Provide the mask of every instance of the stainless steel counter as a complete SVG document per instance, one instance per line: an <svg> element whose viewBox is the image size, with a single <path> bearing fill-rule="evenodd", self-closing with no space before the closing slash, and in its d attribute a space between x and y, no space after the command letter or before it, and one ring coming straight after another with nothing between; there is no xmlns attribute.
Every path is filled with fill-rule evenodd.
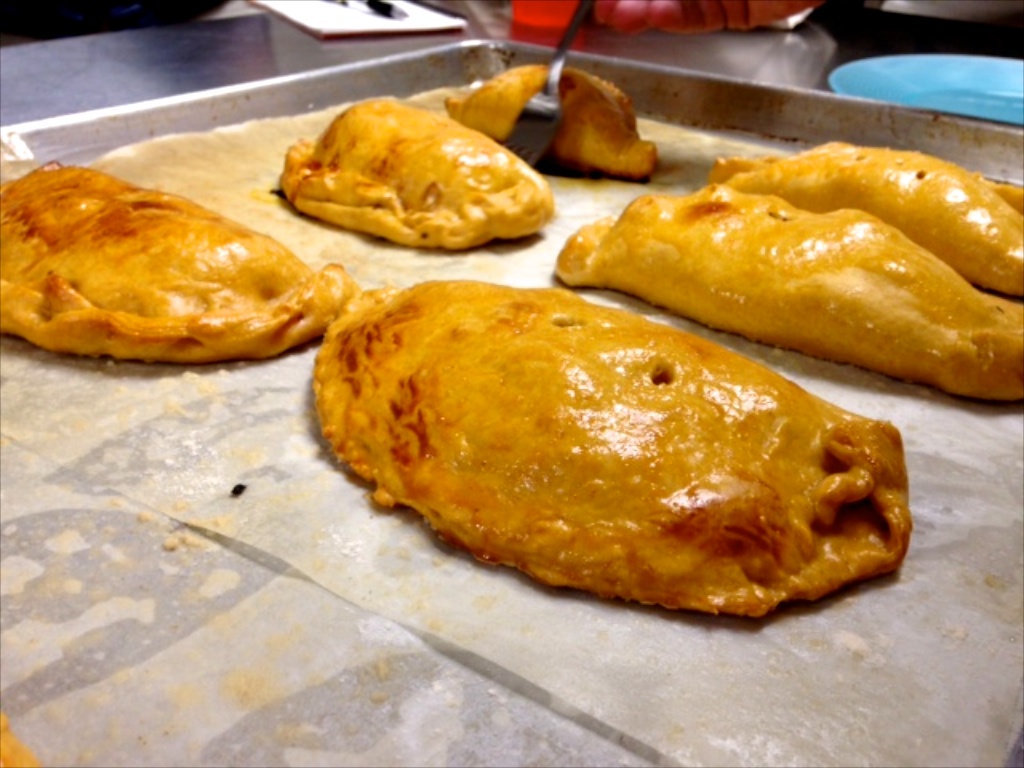
<svg viewBox="0 0 1024 768"><path fill-rule="evenodd" d="M241 15L149 28L25 43L0 47L0 124L7 125L285 75L464 40L486 38L552 45L553 35L512 25L509 4L502 0L434 0L434 5L464 15L469 23L463 32L320 41L280 19L241 7ZM628 36L591 24L585 27L575 50L731 76L778 85L825 89L828 71L846 61L886 53L928 52L985 54L1021 58L1018 28L911 16L867 8L861 0L831 0L795 30L760 30L683 36L654 31Z"/></svg>

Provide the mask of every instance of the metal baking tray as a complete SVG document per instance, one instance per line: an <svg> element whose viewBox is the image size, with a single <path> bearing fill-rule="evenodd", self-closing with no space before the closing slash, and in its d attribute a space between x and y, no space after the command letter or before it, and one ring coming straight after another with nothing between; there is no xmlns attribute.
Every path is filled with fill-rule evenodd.
<svg viewBox="0 0 1024 768"><path fill-rule="evenodd" d="M744 140L797 148L833 141L914 149L949 159L995 180L1019 184L1024 180L1024 129L807 90L771 86L689 71L573 52L570 61L610 81L625 85L639 115L708 132L735 135ZM342 103L382 95L403 96L481 81L515 65L544 61L551 51L537 46L487 41L469 41L387 58L113 108L0 127L4 164L58 161L68 164L86 164L112 149L168 134L208 130L256 119L311 113ZM871 695L891 699L899 696L908 679L915 688L904 695L920 709L907 716L926 723L934 710L959 710L958 694L969 688L983 693L993 677L1006 678L1006 687L1018 685L1004 669L988 670L964 662L969 674L927 674L936 646L953 659L960 645L984 633L974 626L974 608L955 605L956 612L929 636L896 646L890 659L891 638L885 635L863 637L852 631L821 633L835 616L826 611L820 627L813 612L804 615L805 636L798 636L793 656L812 659L829 651L847 667L822 669L809 662L792 680L785 681L836 735L850 731L868 747L878 740L873 732L856 733L869 706L856 698L868 678L889 681ZM821 723L774 722L773 712L747 713L741 703L751 695L750 689L720 689L732 666L765 662L757 683L767 691L786 671L773 655L772 642L789 642L782 624L756 629L731 620L711 622L700 619L672 625L694 642L671 663L705 671L699 648L716 648L723 634L734 636L745 651L686 681L686 689L663 690L658 681L646 680L649 689L672 697L650 704L665 709L700 701L719 701L739 735L745 726L751 739L747 764L805 762L809 753L787 751L790 742L775 743L766 735L774 727L795 731L792 743L806 750L825 737L818 732L802 732ZM970 470L972 483L984 481L983 457L962 456L960 417L968 417L967 432L974 428L1002 454L1019 451L1020 443L1007 444L997 426L1019 427L1019 410L1011 406L989 409L974 404L952 407L940 398L883 394L916 416L907 439L919 467L945 461L947 452L965 464L942 464L917 486L933 507L923 521L934 529L939 515L949 515L949 496L966 493L972 504L980 503L961 474ZM943 749L958 742L989 745L988 756L1004 754L1019 727L1020 702L1010 714L1005 697L988 703L992 712L973 711L964 717L964 733L952 734L944 724L938 734L950 743L922 744L907 732L907 743L898 752L851 756L864 764L921 760L936 764ZM626 745L640 764L671 762L743 763L731 740L720 740L721 754L690 753L685 746L672 753L632 737L626 729L607 725L592 713L573 710L572 703L546 691L534 691L531 681L512 677L509 688L603 739ZM962 580L987 579L1012 600L1020 586L1019 548L983 515L966 536L977 536L969 566L956 560L942 561L939 583L926 588L938 590ZM27 404L38 388L65 381L68 366L85 376L106 375L100 362L59 360L21 348L4 363L13 398L21 394ZM5 499L18 499L31 493L39 468L19 473L20 462L36 467L15 438L5 450L4 486L29 483L29 491L5 491ZM1005 511L1019 501L1017 458L1002 456L1000 479L1009 488L1004 499L1002 486L992 490L993 504L999 503L999 524L1011 514ZM475 651L453 652L436 639L432 641L463 668L481 670L487 681L494 677L492 661L482 657L473 662ZM141 409L149 397L149 369L145 373L123 379L124 395ZM300 354L282 362L238 369L237 378L300 368L305 361ZM56 439L44 442L70 471L88 474L90 456L72 461L53 446ZM648 617L641 611L616 618L603 632L626 631ZM925 620L916 614L928 607L899 605L911 618L891 622L914 631ZM932 565L947 556L946 539L933 533ZM865 710L848 712L830 708L847 693ZM950 428L936 432L943 440L931 445L932 433L923 428L935 417ZM1003 612L1015 622L1019 607L982 604L984 611ZM979 576L989 557L1010 575ZM197 379L185 376L157 382L186 389ZM624 642L625 654L636 657L643 638L639 636ZM43 373L41 384L18 378L20 368ZM692 726L711 730L715 723L701 713ZM14 422L31 421L32 412L20 417L15 408L4 413ZM672 736L684 743L695 737L680 731ZM901 740L909 725L892 723ZM317 659L326 655L323 645L312 645ZM13 690L6 702L16 707L18 690ZM543 753L537 752L526 762L543 762ZM844 670L868 668L859 678ZM203 381L217 381L215 372L205 372ZM745 717L764 731L751 731ZM488 684L485 699L496 695ZM997 724L989 728L986 722L994 716ZM912 651L928 659L905 656ZM548 610L570 609L568 603ZM514 577L502 577L507 587ZM959 533L955 524L944 528Z"/></svg>
<svg viewBox="0 0 1024 768"><path fill-rule="evenodd" d="M722 76L573 52L569 61L616 83L627 83L637 114L677 124L805 146L831 141L919 150L960 164L997 181L1024 184L1024 128L835 95L827 92L766 85ZM468 41L416 52L125 106L0 127L5 154L43 162L54 159L67 163L84 163L111 149L164 134L209 129L257 118L301 114L344 102L385 94L399 96L486 79L512 66L544 61L551 51L538 46L494 41Z"/></svg>

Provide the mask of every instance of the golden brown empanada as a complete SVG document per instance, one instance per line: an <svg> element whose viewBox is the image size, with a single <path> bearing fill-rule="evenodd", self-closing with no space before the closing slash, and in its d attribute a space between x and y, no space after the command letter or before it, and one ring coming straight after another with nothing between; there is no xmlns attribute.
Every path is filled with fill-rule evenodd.
<svg viewBox="0 0 1024 768"><path fill-rule="evenodd" d="M727 186L713 185L685 197L644 196L631 203L617 219L610 217L585 227L567 241L558 259L556 273L567 285L610 288L628 293L714 328L833 361L851 363L898 378L929 384L954 394L997 400L1016 400L1024 397L1024 309L1019 303L979 291L933 255L885 223L864 212L850 209L818 214L798 209L778 197L742 193Z"/></svg>
<svg viewBox="0 0 1024 768"><path fill-rule="evenodd" d="M554 215L554 197L546 180L519 158L489 138L445 116L388 99L375 99L353 105L337 117L315 143L302 139L288 150L281 185L286 198L299 210L311 216L353 230L375 235L406 246L455 250L467 249L495 239L514 239L537 233Z"/></svg>
<svg viewBox="0 0 1024 768"><path fill-rule="evenodd" d="M790 157L757 159L733 158L717 160L708 179L713 183L726 183L742 192L778 195L797 207L820 213L848 207L863 210L900 229L905 235L947 263L968 280L981 287L1016 296L1024 295L1024 220L1020 208L1020 196L1008 185L994 184L949 162L917 152L855 146L839 142L826 144Z"/></svg>
<svg viewBox="0 0 1024 768"><path fill-rule="evenodd" d="M815 397L771 371L716 344L622 310L601 308L561 289L518 289L481 283L438 282L361 297L356 308L330 326L314 367L316 403L324 434L334 450L356 473L376 484L374 499L385 506L408 505L422 514L443 538L487 562L515 566L545 584L580 588L604 596L716 613L763 615L785 600L816 599L846 584L895 570L907 551L911 527L901 435L892 425L856 416Z"/></svg>
<svg viewBox="0 0 1024 768"><path fill-rule="evenodd" d="M50 351L164 362L196 363L249 358L268 358L319 336L348 300L360 290L342 267L333 264L316 274L281 244L183 198L141 188L91 169L50 165L0 188L0 332L18 335Z"/></svg>
<svg viewBox="0 0 1024 768"><path fill-rule="evenodd" d="M637 181L648 180L657 165L657 149L654 143L639 139L635 114L630 98L613 84L576 68L564 67L559 88L562 99L563 120L544 160L559 167L583 173ZM507 139L527 101L543 87L548 71L547 65L527 65L510 69L489 80L467 95L447 98L446 107L452 118L499 141Z"/></svg>

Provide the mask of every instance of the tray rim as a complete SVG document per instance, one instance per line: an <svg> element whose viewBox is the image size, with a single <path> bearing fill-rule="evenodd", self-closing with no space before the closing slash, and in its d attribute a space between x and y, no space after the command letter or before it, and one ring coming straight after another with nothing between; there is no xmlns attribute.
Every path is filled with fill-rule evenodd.
<svg viewBox="0 0 1024 768"><path fill-rule="evenodd" d="M1024 127L896 105L814 89L775 85L715 73L574 51L569 62L587 66L600 75L628 72L675 84L676 90L632 95L639 116L665 120L700 130L719 132L791 146L811 146L831 139L855 142L850 138L825 138L857 116L862 119L855 125L865 144L895 146L943 156L942 146L960 136L960 146L968 146L985 166L972 168L997 181L1024 185ZM373 80L367 76L433 59L461 71L469 86L474 67L495 70L546 59L551 50L539 45L498 40L470 39L357 62L350 62L269 78L0 126L0 136L9 159L35 159L10 155L10 146L32 152L31 144L52 142L90 161L103 152L138 141L191 130L210 130L268 116L265 104L282 92L308 90L337 79L354 83ZM76 147L77 129L115 124L127 131L127 140L93 140ZM258 114L229 117L218 106L232 99L260 109ZM185 111L187 119L198 119L211 124L190 128L173 121L168 125L144 125ZM723 94L736 98L733 106L722 113L711 113L715 100ZM672 100L689 98L704 108L682 115ZM816 132L812 135L798 130L801 121ZM390 94L400 98L422 89ZM310 103L304 111L328 106ZM293 108L275 114L299 114ZM448 86L460 85L442 77ZM91 146L96 155L87 158Z"/></svg>

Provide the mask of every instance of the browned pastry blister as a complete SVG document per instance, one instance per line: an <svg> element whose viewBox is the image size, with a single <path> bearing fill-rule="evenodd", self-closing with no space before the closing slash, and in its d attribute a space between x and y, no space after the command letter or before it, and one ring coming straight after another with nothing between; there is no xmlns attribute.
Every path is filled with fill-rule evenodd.
<svg viewBox="0 0 1024 768"><path fill-rule="evenodd" d="M656 169L658 153L654 143L640 138L631 99L614 84L574 67L564 67L559 88L564 117L543 162L565 169L591 175L600 175L632 181L646 181ZM528 100L542 89L549 69L544 65L524 65L501 73L470 92L446 99L446 108L453 118L500 141L505 141L511 133L519 115Z"/></svg>
<svg viewBox="0 0 1024 768"><path fill-rule="evenodd" d="M895 228L862 211L847 209L818 215L795 207L778 197L743 193L728 186L713 185L687 196L645 196L637 199L620 214L584 227L568 240L557 260L556 274L569 286L608 288L628 293L706 325L824 359L853 364L897 378L927 384L957 395L993 400L1024 399L1024 309L1019 302L981 292L928 251L915 244Z"/></svg>
<svg viewBox="0 0 1024 768"><path fill-rule="evenodd" d="M288 150L280 184L287 199L302 213L347 229L373 235L410 247L464 250L495 240L517 239L538 233L554 214L554 197L546 180L517 156L478 131L471 130L444 115L389 99L374 99L352 105L336 117L316 141L301 139Z"/></svg>
<svg viewBox="0 0 1024 768"><path fill-rule="evenodd" d="M316 273L280 243L178 196L141 188L92 169L48 165L2 187L0 230L0 332L17 335L49 351L173 363L204 363L224 360L269 358L317 337L360 289L341 266L333 264Z"/></svg>
<svg viewBox="0 0 1024 768"><path fill-rule="evenodd" d="M339 458L376 486L372 497L386 508L404 504L419 512L444 539L486 562L517 567L542 583L671 608L759 616L788 600L815 600L851 583L897 570L907 551L912 525L901 436L893 425L852 414L811 394L763 366L704 339L622 310L598 307L563 289L519 289L474 282L427 282L408 289L367 293L329 328L315 363L314 390L323 434Z"/></svg>
<svg viewBox="0 0 1024 768"><path fill-rule="evenodd" d="M1024 296L1024 198L1020 189L1007 184L993 183L950 162L918 152L857 146L835 141L789 157L747 158L720 158L708 176L711 183L725 183L743 192L777 195L799 208L820 213L847 208L863 210L901 230L906 236L941 259L969 281L981 287L1014 296Z"/></svg>

